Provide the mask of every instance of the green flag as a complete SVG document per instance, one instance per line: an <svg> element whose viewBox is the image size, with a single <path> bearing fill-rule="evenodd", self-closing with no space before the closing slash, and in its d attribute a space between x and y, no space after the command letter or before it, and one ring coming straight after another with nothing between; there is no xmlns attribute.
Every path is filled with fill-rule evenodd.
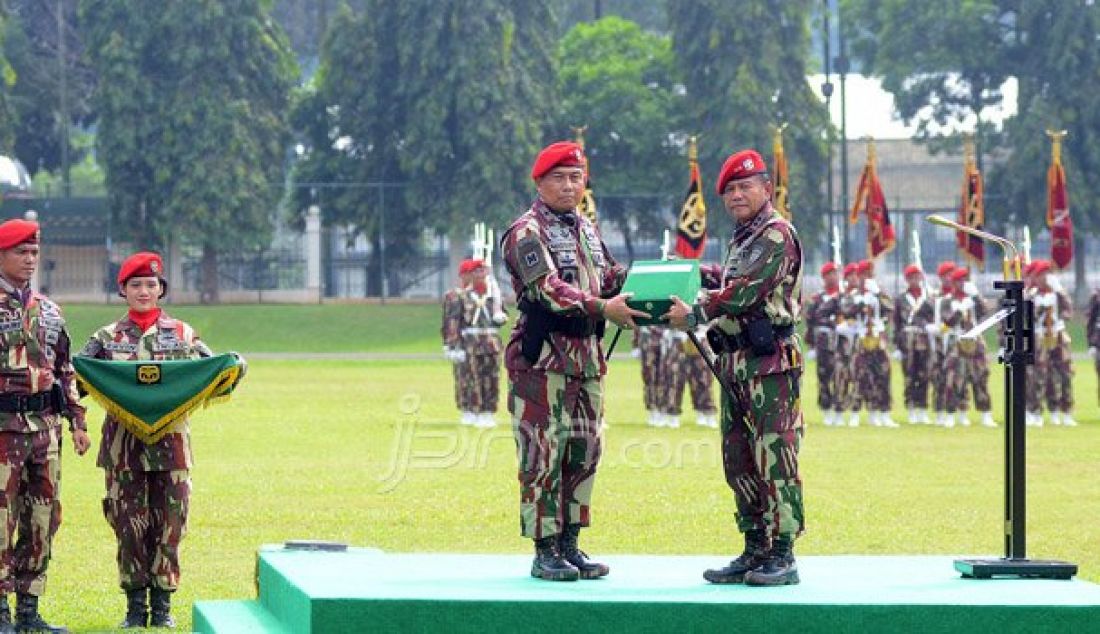
<svg viewBox="0 0 1100 634"><path fill-rule="evenodd" d="M245 362L237 354L228 353L211 357L191 360L155 361L109 361L86 357L74 357L73 363L82 387L111 415L147 444L156 443L178 422L200 407L228 398L242 377Z"/></svg>

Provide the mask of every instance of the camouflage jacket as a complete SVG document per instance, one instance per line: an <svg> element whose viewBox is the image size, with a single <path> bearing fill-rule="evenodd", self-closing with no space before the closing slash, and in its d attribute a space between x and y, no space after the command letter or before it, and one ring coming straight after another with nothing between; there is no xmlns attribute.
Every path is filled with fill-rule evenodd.
<svg viewBox="0 0 1100 634"><path fill-rule="evenodd" d="M802 247L794 227L774 210L769 203L753 219L736 227L724 263L722 288L707 292L698 307L705 320L716 320L714 326L727 335L741 335L750 322L764 317L775 326L796 326L801 318ZM741 381L757 376L773 374L802 367L801 338L795 331L790 337L778 339L775 354L757 357L747 348L723 355L723 364L732 369L734 379Z"/></svg>
<svg viewBox="0 0 1100 634"><path fill-rule="evenodd" d="M840 312L851 328L852 333L866 351L879 347L884 347L889 339L889 330L894 310L894 304L892 298L884 292L855 288L844 296L841 302Z"/></svg>
<svg viewBox="0 0 1100 634"><path fill-rule="evenodd" d="M966 340L961 340L960 337L979 323L988 315L989 311L981 295L964 295L960 293L955 293L943 298L943 317L944 323L948 330L947 334L949 347L953 346L959 353L972 356L984 355L986 350L984 337L979 336L970 343Z"/></svg>
<svg viewBox="0 0 1100 634"><path fill-rule="evenodd" d="M626 270L614 261L594 224L575 211L555 213L541 199L537 199L504 233L501 240L501 252L517 298L535 302L555 315L601 320L605 299L617 295L625 280ZM531 366L521 353L521 344L528 320L527 315L521 312L505 350L505 366L509 371L534 369L580 377L602 376L606 371L601 342L598 336L569 336L560 332L552 332L544 341L535 364Z"/></svg>
<svg viewBox="0 0 1100 634"><path fill-rule="evenodd" d="M1069 344L1068 321L1072 316L1072 298L1063 290L1049 290L1044 292L1036 288L1031 298L1034 308L1034 316L1033 323L1036 346L1042 349L1048 349L1060 344Z"/></svg>
<svg viewBox="0 0 1100 634"><path fill-rule="evenodd" d="M493 319L497 314L505 312L499 299L489 294L482 294L470 287L460 287L447 292L444 298L444 314L443 333L444 345L451 347L460 347L471 354L498 354L502 347L499 332L499 324Z"/></svg>
<svg viewBox="0 0 1100 634"><path fill-rule="evenodd" d="M144 332L127 316L98 330L91 336L78 355L116 361L153 360L174 360L212 356L212 352L199 338L191 326L162 312L156 323ZM159 471L190 469L193 463L188 424L185 420L155 444L145 444L111 416L107 416L103 425L103 434L96 465L108 470Z"/></svg>
<svg viewBox="0 0 1100 634"><path fill-rule="evenodd" d="M924 287L917 296L907 290L898 295L894 303L895 307L893 318L894 343L897 348L907 353L911 351L926 351L933 348L937 337L934 332L935 310L934 305L936 298Z"/></svg>
<svg viewBox="0 0 1100 634"><path fill-rule="evenodd" d="M1093 292L1090 298L1089 303L1086 325L1086 333L1088 346L1100 348L1100 289Z"/></svg>
<svg viewBox="0 0 1100 634"><path fill-rule="evenodd" d="M805 318L807 338L808 342L818 350L834 350L837 342L837 327L841 297L839 290L830 293L823 290L813 294L803 307Z"/></svg>
<svg viewBox="0 0 1100 634"><path fill-rule="evenodd" d="M12 413L0 412L0 431L30 433L58 426L62 415L70 420L70 429L86 430L85 409L79 402L70 354L70 339L60 307L45 296L33 290L18 291L6 280L0 277L0 394L7 396L21 396L49 392L57 382L61 389L63 411L57 413L52 407L40 413Z"/></svg>

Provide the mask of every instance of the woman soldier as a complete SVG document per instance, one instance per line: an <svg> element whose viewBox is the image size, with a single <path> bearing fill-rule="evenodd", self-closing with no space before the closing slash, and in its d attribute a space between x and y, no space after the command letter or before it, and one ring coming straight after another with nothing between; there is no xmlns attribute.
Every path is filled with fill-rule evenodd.
<svg viewBox="0 0 1100 634"><path fill-rule="evenodd" d="M192 452L186 419L155 443L148 445L110 415L105 418L97 465L105 471L106 495L103 501L103 511L116 536L120 584L127 596L127 611L121 628L174 627L170 606L171 593L177 589L180 575L178 550L186 529L191 483ZM119 292L130 308L122 318L95 331L80 355L115 361L191 359L213 355L189 325L164 313L158 304L168 291L160 255L141 251L124 260L118 275Z"/></svg>

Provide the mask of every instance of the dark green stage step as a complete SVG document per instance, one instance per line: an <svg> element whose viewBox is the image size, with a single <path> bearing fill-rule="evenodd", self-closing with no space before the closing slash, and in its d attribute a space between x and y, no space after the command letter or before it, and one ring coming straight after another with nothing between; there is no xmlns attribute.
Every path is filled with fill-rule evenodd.
<svg viewBox="0 0 1100 634"><path fill-rule="evenodd" d="M259 554L259 601L197 602L194 607L194 630L205 633L270 632L301 634L352 632L666 632L676 630L706 631L879 632L884 631L961 632L1095 631L1100 620L1100 586L1088 582L1017 579L965 580L954 571L952 556L799 556L802 585L779 588L708 585L701 577L702 570L725 563L722 556L613 556L604 558L611 566L611 576L603 580L566 583L542 582L528 577L529 555L389 554L359 548L340 553L286 551L279 547L265 547Z"/></svg>

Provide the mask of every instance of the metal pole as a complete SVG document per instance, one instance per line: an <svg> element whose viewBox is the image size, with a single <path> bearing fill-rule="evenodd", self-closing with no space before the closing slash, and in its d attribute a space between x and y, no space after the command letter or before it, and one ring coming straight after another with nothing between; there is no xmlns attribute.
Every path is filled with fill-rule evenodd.
<svg viewBox="0 0 1100 634"><path fill-rule="evenodd" d="M65 197L71 197L70 163L69 152L69 122L67 88L65 17L63 0L58 0L57 5L59 81L59 128L61 148L61 160L63 191Z"/></svg>
<svg viewBox="0 0 1100 634"><path fill-rule="evenodd" d="M849 70L849 61L846 55L844 32L841 17L840 8L838 5L837 11L838 45L839 50L836 65L837 71L840 75L841 129L841 213L846 214L849 208L848 189L849 191L848 174L847 130L846 121L846 75ZM850 223L844 222L844 256L846 260L850 258Z"/></svg>
<svg viewBox="0 0 1100 634"><path fill-rule="evenodd" d="M381 183L378 188L379 194L379 203L380 217L379 232L380 234L379 249L381 284L381 302L384 306L388 292L388 288L385 255L386 246L385 223L385 203L384 198L385 184Z"/></svg>
<svg viewBox="0 0 1100 634"><path fill-rule="evenodd" d="M823 25L824 29L823 48L824 81L822 85L822 93L825 99L826 110L829 118L829 124L827 128L827 197L828 205L827 210L830 227L830 235L833 235L833 229L836 225L833 176L833 145L834 141L831 117L831 96L833 92L833 86L830 80L831 72L831 48L830 15L831 9L829 0L823 0Z"/></svg>

